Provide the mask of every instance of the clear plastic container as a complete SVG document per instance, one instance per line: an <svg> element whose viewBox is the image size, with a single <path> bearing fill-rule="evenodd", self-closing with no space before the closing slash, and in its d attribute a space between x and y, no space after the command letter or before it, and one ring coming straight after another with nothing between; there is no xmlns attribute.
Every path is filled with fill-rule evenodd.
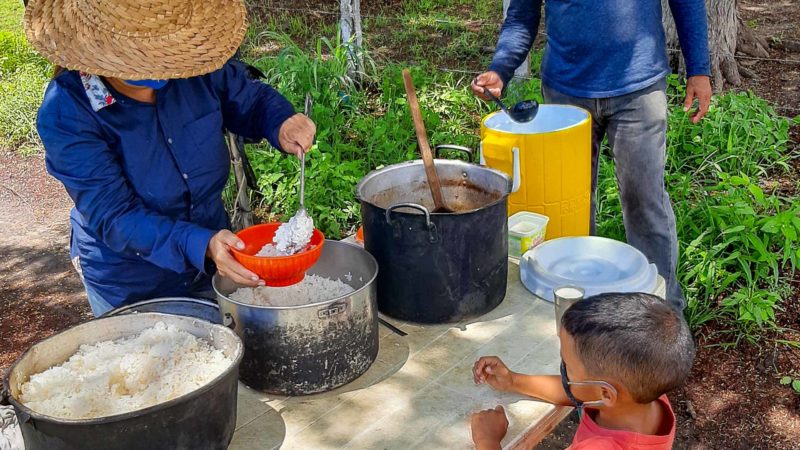
<svg viewBox="0 0 800 450"><path fill-rule="evenodd" d="M518 258L530 249L544 241L547 225L549 218L543 215L530 212L522 211L511 216L508 221L508 241L509 255Z"/></svg>

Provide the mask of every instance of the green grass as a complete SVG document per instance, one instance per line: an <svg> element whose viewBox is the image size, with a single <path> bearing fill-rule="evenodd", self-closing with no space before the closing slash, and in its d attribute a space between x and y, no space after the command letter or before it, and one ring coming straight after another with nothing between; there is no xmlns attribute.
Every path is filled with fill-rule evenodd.
<svg viewBox="0 0 800 450"><path fill-rule="evenodd" d="M22 1L0 0L0 148L13 149L24 156L39 153L41 146L35 127L35 115L41 100L46 84L49 79L50 65L33 50L25 38L21 27Z"/></svg>
<svg viewBox="0 0 800 450"><path fill-rule="evenodd" d="M15 32L21 30L21 23L24 10L23 2L20 0L0 0L0 31L10 31Z"/></svg>
<svg viewBox="0 0 800 450"><path fill-rule="evenodd" d="M668 132L668 156L666 184L675 208L681 256L678 273L688 299L687 319L695 330L712 319L731 324L728 333L733 344L743 339L754 342L767 330L776 329L775 318L783 300L792 298L792 290L786 288L788 280L800 265L800 201L794 192L785 193L775 189L775 183L767 183L774 176L789 176L790 161L798 156L790 150L789 131L792 121L779 115L767 102L751 93L729 92L715 98L708 115L699 125L691 124L678 101L683 95L682 87L672 78L670 88L672 103ZM618 193L611 159L603 158L600 169L598 226L600 234L624 240Z"/></svg>

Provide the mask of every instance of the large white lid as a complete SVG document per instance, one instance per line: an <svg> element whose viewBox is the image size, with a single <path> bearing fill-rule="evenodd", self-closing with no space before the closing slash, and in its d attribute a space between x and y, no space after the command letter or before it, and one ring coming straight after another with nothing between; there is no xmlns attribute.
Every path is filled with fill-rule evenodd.
<svg viewBox="0 0 800 450"><path fill-rule="evenodd" d="M559 131L573 127L583 122L589 118L589 113L585 110L581 108L567 105L547 104L542 104L539 108L538 114L531 122L523 123L518 123L511 120L506 113L501 111L491 114L485 119L484 124L488 129L515 134L539 134Z"/></svg>
<svg viewBox="0 0 800 450"><path fill-rule="evenodd" d="M591 236L561 238L545 242L525 253L520 262L521 279L526 288L539 297L552 302L554 288L566 285L575 285L583 288L587 297L603 293L618 292L642 292L653 293L656 287L658 275L655 265L649 263L646 257L635 248L625 243L605 238Z"/></svg>

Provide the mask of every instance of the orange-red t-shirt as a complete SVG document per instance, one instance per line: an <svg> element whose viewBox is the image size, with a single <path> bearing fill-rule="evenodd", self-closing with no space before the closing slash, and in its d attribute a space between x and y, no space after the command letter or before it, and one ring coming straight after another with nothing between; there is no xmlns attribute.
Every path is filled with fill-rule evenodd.
<svg viewBox="0 0 800 450"><path fill-rule="evenodd" d="M676 418L666 395L662 395L658 400L668 412L664 419L663 427L659 428L663 430L670 429L669 433L661 435L647 435L629 431L607 429L600 426L591 418L589 414L584 414L577 430L572 444L567 450L668 450L672 448L676 430Z"/></svg>

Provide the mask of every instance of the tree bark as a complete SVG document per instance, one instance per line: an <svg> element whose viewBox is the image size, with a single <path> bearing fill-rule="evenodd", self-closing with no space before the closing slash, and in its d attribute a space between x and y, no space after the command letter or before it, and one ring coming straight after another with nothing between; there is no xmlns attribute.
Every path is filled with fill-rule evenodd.
<svg viewBox="0 0 800 450"><path fill-rule="evenodd" d="M735 86L741 83L741 73L735 58L737 51L756 57L768 57L768 44L764 39L756 35L741 19L736 8L737 0L706 0L709 30L708 29L710 57L711 75L715 90L719 91L728 83ZM680 74L685 72L685 63L679 52L679 42L675 25L669 6L669 0L662 0L663 22L673 67L677 67Z"/></svg>
<svg viewBox="0 0 800 450"><path fill-rule="evenodd" d="M347 52L350 65L348 72L351 79L357 81L364 68L362 59L363 35L361 23L360 4L360 0L340 0L340 22L341 38L343 43L349 46L348 52Z"/></svg>

